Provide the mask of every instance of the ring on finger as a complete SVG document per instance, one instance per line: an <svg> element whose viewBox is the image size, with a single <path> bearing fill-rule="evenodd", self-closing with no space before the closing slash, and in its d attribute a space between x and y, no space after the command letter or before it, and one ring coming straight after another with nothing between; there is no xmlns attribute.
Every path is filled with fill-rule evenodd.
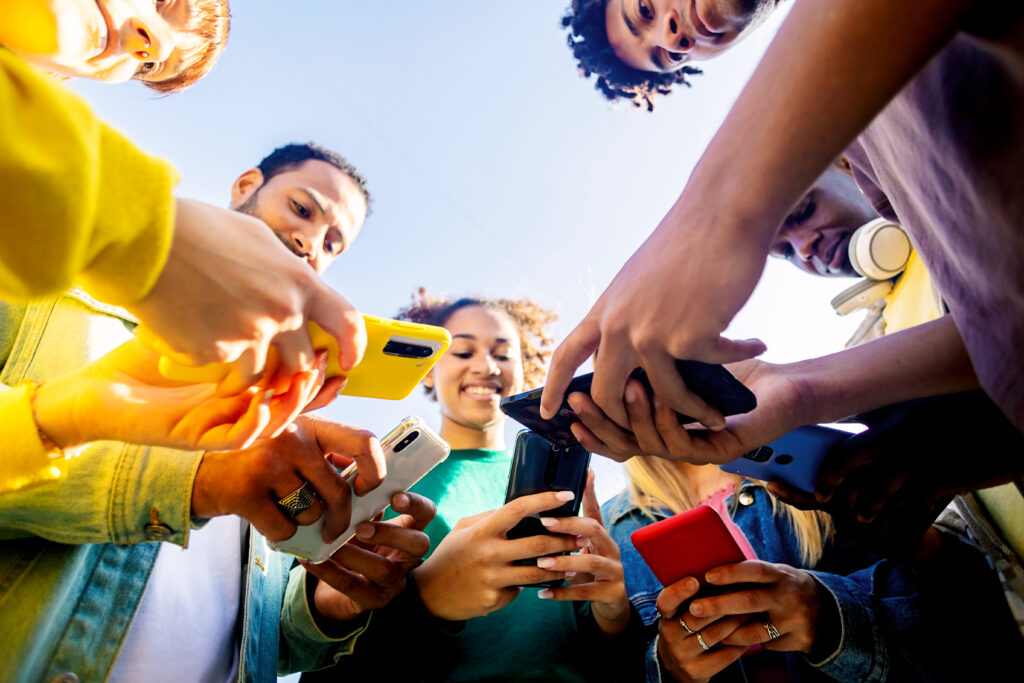
<svg viewBox="0 0 1024 683"><path fill-rule="evenodd" d="M680 627L689 635L696 635L698 631L691 630L687 625L683 617L679 617L679 623Z"/></svg>
<svg viewBox="0 0 1024 683"><path fill-rule="evenodd" d="M698 643L705 652L709 650L710 648L705 642L701 634L698 632L694 634Z"/></svg>
<svg viewBox="0 0 1024 683"><path fill-rule="evenodd" d="M780 633L770 619L766 618L762 623L768 634L770 641L778 638L782 635Z"/></svg>
<svg viewBox="0 0 1024 683"><path fill-rule="evenodd" d="M315 495L315 490L310 482L306 481L297 489L291 493L277 501L277 506L287 515L292 518L310 508L316 500Z"/></svg>

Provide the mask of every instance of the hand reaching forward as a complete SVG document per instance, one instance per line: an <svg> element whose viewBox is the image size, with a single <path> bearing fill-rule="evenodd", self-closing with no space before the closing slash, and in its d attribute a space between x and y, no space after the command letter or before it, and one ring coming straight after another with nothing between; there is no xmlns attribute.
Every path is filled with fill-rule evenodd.
<svg viewBox="0 0 1024 683"><path fill-rule="evenodd" d="M81 369L46 382L38 391L35 407L37 421L42 431L60 446L68 447L99 440L109 440L193 450L201 449L216 450L247 447L260 436L276 434L297 415L323 384L324 357L313 368L298 373L283 392L276 396L262 384L228 396L219 396L214 385L189 383L165 379L158 371L159 355L143 346L136 340L131 340Z"/></svg>

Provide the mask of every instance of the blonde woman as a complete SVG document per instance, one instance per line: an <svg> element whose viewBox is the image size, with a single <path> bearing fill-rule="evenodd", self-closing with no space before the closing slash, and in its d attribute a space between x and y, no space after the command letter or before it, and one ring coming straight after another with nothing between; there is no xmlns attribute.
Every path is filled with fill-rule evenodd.
<svg viewBox="0 0 1024 683"><path fill-rule="evenodd" d="M1001 666L1022 644L991 570L976 549L948 535L931 532L927 549L912 560L881 559L868 552L853 539L837 535L824 512L796 510L773 498L761 484L707 465L693 465L651 456L637 456L626 462L628 488L603 506L603 517L621 552L627 595L645 624L649 643L646 661L647 680L840 680L844 681L965 680ZM704 578L724 592L693 599L699 583L691 576L663 588L632 545L629 537L635 530L702 503L717 508L748 560L709 569ZM649 444L657 434L645 392L631 380L627 393L631 422L637 429L634 443ZM595 430L573 426L584 445L596 446L595 439L624 438L610 423L595 423ZM970 605L970 625L979 629L967 649L950 619ZM588 424L597 408L586 396L574 394L574 409Z"/></svg>

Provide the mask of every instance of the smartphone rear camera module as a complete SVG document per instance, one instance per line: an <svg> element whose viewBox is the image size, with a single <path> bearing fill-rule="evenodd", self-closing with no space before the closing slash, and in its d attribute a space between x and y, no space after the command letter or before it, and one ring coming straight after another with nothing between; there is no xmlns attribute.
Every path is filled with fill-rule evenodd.
<svg viewBox="0 0 1024 683"><path fill-rule="evenodd" d="M768 446L763 446L755 450L747 453L742 457L757 462L766 462L770 460L773 454L773 450Z"/></svg>
<svg viewBox="0 0 1024 683"><path fill-rule="evenodd" d="M428 358L433 355L434 351L432 347L424 345L392 340L389 340L383 350L384 354L417 359Z"/></svg>
<svg viewBox="0 0 1024 683"><path fill-rule="evenodd" d="M781 454L775 457L775 462L780 465L785 465L790 464L793 460L793 456L789 454Z"/></svg>
<svg viewBox="0 0 1024 683"><path fill-rule="evenodd" d="M400 452L410 445L419 435L421 433L417 430L415 430L406 436L394 447L393 452L397 453Z"/></svg>

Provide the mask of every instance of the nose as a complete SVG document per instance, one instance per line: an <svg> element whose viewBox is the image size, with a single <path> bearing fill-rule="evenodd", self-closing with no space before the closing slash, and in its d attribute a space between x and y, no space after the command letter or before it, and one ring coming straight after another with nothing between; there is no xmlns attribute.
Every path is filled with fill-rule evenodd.
<svg viewBox="0 0 1024 683"><path fill-rule="evenodd" d="M496 361L491 354L485 352L476 355L477 361L475 364L474 370L485 376L494 376L500 374L500 369Z"/></svg>
<svg viewBox="0 0 1024 683"><path fill-rule="evenodd" d="M174 38L170 27L164 22L158 18L147 21L137 17L132 17L125 23L120 32L122 50L142 62L161 62L168 58L174 47Z"/></svg>
<svg viewBox="0 0 1024 683"><path fill-rule="evenodd" d="M666 12L663 16L661 30L661 43L659 46L667 50L675 52L688 52L693 46L693 41L683 31L679 15L674 9Z"/></svg>
<svg viewBox="0 0 1024 683"><path fill-rule="evenodd" d="M814 246L820 235L816 232L812 231L792 230L783 234L783 239L791 245L795 257L804 262L808 261L814 256L815 252Z"/></svg>

